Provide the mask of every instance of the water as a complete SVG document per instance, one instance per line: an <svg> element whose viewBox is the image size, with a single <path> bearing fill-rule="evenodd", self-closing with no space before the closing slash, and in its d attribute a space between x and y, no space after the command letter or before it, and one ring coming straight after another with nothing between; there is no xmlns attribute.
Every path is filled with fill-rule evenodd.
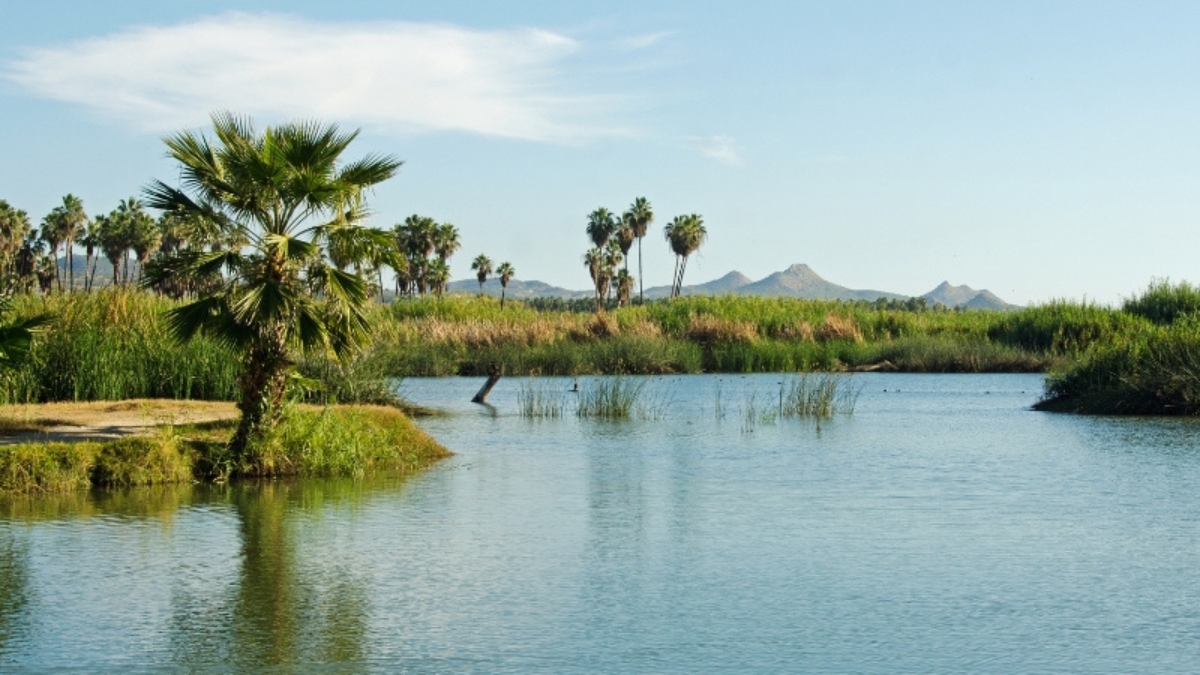
<svg viewBox="0 0 1200 675"><path fill-rule="evenodd" d="M662 378L646 384L650 420L523 419L516 414L520 380L502 380L485 407L468 404L476 379L407 380L402 387L412 400L451 411L421 424L458 455L406 480L302 482L214 489L199 485L5 504L0 519L0 672L537 673L1194 673L1200 655L1200 427L1188 420L1066 417L1028 411L1040 390L1040 376L856 375L862 390L855 413L821 423L772 416L780 376ZM572 380L551 381L564 395Z"/></svg>

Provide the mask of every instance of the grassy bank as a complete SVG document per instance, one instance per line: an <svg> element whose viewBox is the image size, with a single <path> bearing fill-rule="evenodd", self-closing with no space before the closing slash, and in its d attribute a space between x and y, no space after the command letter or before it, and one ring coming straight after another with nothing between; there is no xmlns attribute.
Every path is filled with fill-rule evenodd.
<svg viewBox="0 0 1200 675"><path fill-rule="evenodd" d="M290 409L274 433L253 447L246 463L234 464L228 455L227 444L233 430L232 421L180 426L163 425L150 434L99 442L42 442L0 445L0 493L53 493L95 487L159 485L200 481L220 481L235 477L326 476L413 472L451 454L413 424L402 412L387 406L334 406L323 408L307 406Z"/></svg>
<svg viewBox="0 0 1200 675"><path fill-rule="evenodd" d="M1104 414L1200 415L1200 290L1187 284L1156 282L1141 294L1125 302L1121 313L1139 320L1134 327L1100 341L1093 341L1073 358L1052 371L1043 400L1036 405L1041 410Z"/></svg>
<svg viewBox="0 0 1200 675"><path fill-rule="evenodd" d="M509 375L649 374L713 372L781 372L870 369L916 372L1043 372L1085 351L1091 344L1110 343L1154 325L1150 312L1125 311L1081 303L1055 302L1011 312L906 309L877 303L746 297L686 297L602 313L537 309L531 304L511 300L503 309L492 297L452 296L376 305L370 312L375 328L371 346L350 365L315 356L299 363L300 374L322 384L304 395L309 402L391 403L390 377L482 374L495 362ZM111 291L89 295L20 297L15 304L18 316L49 312L59 318L35 343L31 362L17 372L0 375L0 403L158 398L232 400L236 394L238 362L227 346L201 337L182 346L169 339L162 313L175 303L143 293Z"/></svg>

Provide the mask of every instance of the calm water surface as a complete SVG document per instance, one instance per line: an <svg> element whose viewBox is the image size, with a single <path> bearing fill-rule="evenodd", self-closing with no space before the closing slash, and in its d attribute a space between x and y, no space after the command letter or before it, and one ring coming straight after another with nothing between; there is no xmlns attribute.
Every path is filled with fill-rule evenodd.
<svg viewBox="0 0 1200 675"><path fill-rule="evenodd" d="M780 376L688 376L647 381L650 420L523 419L517 413L522 380L502 380L486 407L466 403L481 382L473 379L405 380L401 389L410 399L451 412L421 424L458 455L407 480L278 483L222 488L190 486L0 504L0 672L549 673L1186 673L1200 664L1200 427L1190 421L1069 417L1028 411L1042 385L1040 376L871 375L855 376L862 389L855 413L821 424L773 417ZM571 398L565 378L538 385Z"/></svg>

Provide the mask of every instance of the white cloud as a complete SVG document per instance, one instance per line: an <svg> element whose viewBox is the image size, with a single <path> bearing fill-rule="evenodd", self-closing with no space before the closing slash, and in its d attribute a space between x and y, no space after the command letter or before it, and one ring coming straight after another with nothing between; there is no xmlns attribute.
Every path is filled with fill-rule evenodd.
<svg viewBox="0 0 1200 675"><path fill-rule="evenodd" d="M705 156L732 165L742 165L744 161L739 153L736 141L731 137L716 135L710 136L691 136L686 139L687 146Z"/></svg>
<svg viewBox="0 0 1200 675"><path fill-rule="evenodd" d="M629 51L634 51L648 48L674 35L677 31L664 31L653 33L629 37L618 40L617 44L621 49Z"/></svg>
<svg viewBox="0 0 1200 675"><path fill-rule="evenodd" d="M325 23L275 15L231 13L171 26L148 26L56 47L31 50L5 65L4 75L39 96L79 104L141 129L158 132L205 124L211 110L228 109L239 113L289 119L315 117L371 125L393 133L460 131L528 140L573 143L624 133L604 120L614 100L572 93L568 62L581 46L569 37L539 29L474 30L451 25L395 22Z"/></svg>

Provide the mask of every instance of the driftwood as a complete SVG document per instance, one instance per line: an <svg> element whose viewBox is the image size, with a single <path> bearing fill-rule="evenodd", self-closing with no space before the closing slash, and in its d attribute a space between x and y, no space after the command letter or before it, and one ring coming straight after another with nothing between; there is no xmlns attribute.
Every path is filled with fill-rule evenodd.
<svg viewBox="0 0 1200 675"><path fill-rule="evenodd" d="M472 403L486 403L486 398L494 387L501 377L501 370L498 364L492 363L489 368L487 380L478 392L472 399Z"/></svg>

